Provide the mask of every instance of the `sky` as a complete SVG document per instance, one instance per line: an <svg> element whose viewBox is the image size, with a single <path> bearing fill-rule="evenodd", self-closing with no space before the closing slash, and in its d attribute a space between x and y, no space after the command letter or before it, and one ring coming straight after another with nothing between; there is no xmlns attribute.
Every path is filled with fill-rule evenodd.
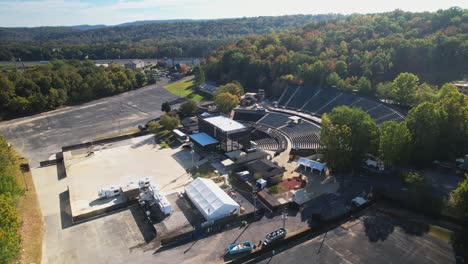
<svg viewBox="0 0 468 264"><path fill-rule="evenodd" d="M91 25L102 24L111 25L142 20L185 19L206 19L284 15L297 14L313 14L336 13L346 14L357 13L371 13L391 11L398 9L415 12L426 11L434 11L456 6L468 9L468 0L335 0L93 0L28 0L24 1L12 0L0 0L0 27L26 27L49 26L65 26L86 24Z"/></svg>

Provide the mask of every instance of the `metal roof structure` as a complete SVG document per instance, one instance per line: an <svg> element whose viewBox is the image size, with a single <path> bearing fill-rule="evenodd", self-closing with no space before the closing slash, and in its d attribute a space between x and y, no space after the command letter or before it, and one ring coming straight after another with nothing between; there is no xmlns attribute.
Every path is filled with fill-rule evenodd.
<svg viewBox="0 0 468 264"><path fill-rule="evenodd" d="M211 221L219 219L230 215L239 213L240 207L234 200L217 185L212 181L212 180L201 178L197 178L185 187L185 191L187 195L190 199L207 221Z"/></svg>
<svg viewBox="0 0 468 264"><path fill-rule="evenodd" d="M300 157L297 163L299 164L297 165L302 165L311 169L312 170L319 170L321 174L325 168L326 164L327 163L322 163L312 160L306 158Z"/></svg>
<svg viewBox="0 0 468 264"><path fill-rule="evenodd" d="M218 128L223 131L227 132L231 132L239 130L242 130L247 128L246 126L238 122L227 117L223 116L218 116L210 117L203 119L207 122Z"/></svg>
<svg viewBox="0 0 468 264"><path fill-rule="evenodd" d="M219 141L207 134L203 132L199 133L193 134L189 136L190 138L191 139L203 147L206 146L219 143Z"/></svg>

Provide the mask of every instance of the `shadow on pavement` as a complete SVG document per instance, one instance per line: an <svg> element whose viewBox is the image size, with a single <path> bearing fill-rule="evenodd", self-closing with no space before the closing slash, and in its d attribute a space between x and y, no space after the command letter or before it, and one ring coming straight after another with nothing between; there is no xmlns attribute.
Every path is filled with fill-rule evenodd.
<svg viewBox="0 0 468 264"><path fill-rule="evenodd" d="M420 236L428 232L429 228L426 224L414 223L413 222L401 221L379 213L367 216L363 220L363 224L365 229L365 233L368 238L370 242L374 242L383 241L387 239L395 230L395 228L400 228L406 233L412 235Z"/></svg>
<svg viewBox="0 0 468 264"><path fill-rule="evenodd" d="M70 201L70 197L69 192L68 190L59 194L60 207L61 225L62 229L65 229L73 225L71 213Z"/></svg>
<svg viewBox="0 0 468 264"><path fill-rule="evenodd" d="M153 225L149 223L148 219L147 219L145 214L141 208L137 206L133 206L129 208L136 223L146 243L147 243L153 240L156 236L156 231Z"/></svg>

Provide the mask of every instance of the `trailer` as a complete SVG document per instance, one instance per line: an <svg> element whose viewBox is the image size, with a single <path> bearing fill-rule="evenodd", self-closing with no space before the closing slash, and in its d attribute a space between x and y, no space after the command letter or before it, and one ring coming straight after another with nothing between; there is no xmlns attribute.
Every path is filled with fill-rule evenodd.
<svg viewBox="0 0 468 264"><path fill-rule="evenodd" d="M250 241L246 241L236 244L232 244L228 245L227 250L229 254L236 254L246 252L251 252L252 250L252 244Z"/></svg>

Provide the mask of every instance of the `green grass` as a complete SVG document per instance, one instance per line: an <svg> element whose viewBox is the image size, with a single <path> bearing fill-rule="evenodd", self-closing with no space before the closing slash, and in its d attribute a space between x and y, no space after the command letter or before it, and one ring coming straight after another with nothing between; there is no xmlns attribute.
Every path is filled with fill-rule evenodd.
<svg viewBox="0 0 468 264"><path fill-rule="evenodd" d="M193 176L193 178L201 177L204 178L211 178L218 175L214 172L215 168L208 162L201 165L200 165L198 169L195 167L191 169L191 172Z"/></svg>
<svg viewBox="0 0 468 264"><path fill-rule="evenodd" d="M178 96L190 99L198 102L202 101L206 101L210 99L209 97L199 93L195 90L195 85L194 87L193 79L190 79L186 80L182 80L169 85L165 87L164 88L170 92Z"/></svg>
<svg viewBox="0 0 468 264"><path fill-rule="evenodd" d="M453 235L453 231L448 230L437 226L431 225L430 224L428 234L434 237L438 238L443 241L449 243L451 242L451 239Z"/></svg>

